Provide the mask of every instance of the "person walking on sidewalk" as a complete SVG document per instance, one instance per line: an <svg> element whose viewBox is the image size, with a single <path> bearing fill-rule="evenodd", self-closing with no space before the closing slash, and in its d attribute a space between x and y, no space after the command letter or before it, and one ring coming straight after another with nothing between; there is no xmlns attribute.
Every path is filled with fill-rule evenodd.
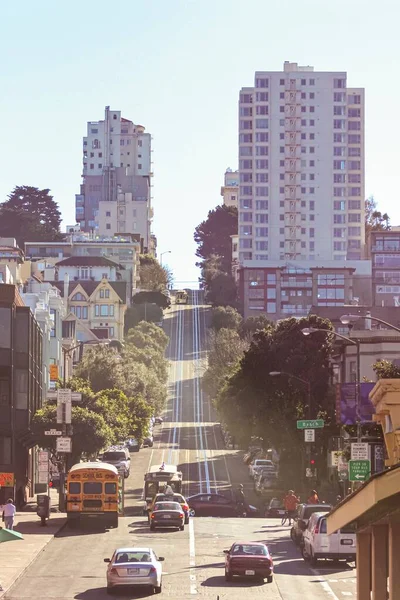
<svg viewBox="0 0 400 600"><path fill-rule="evenodd" d="M4 518L5 526L8 529L13 530L15 514L16 514L16 508L11 498L9 498L3 508L3 514Z"/></svg>

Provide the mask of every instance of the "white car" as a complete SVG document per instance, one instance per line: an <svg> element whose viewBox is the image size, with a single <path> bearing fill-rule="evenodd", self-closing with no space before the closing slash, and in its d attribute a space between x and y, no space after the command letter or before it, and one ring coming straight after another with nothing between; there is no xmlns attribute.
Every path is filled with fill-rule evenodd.
<svg viewBox="0 0 400 600"><path fill-rule="evenodd" d="M317 512L312 514L309 520L308 525L303 534L303 543L302 552L304 560L309 562L313 565L317 564L318 559L344 560L353 563L356 559L356 536L354 528L347 526L328 536L327 532L326 513Z"/></svg>
<svg viewBox="0 0 400 600"><path fill-rule="evenodd" d="M261 471L265 470L265 471L269 470L275 473L276 471L276 466L271 460L267 459L255 459L249 466L249 476L252 480L258 475L259 475Z"/></svg>
<svg viewBox="0 0 400 600"><path fill-rule="evenodd" d="M102 461L114 465L117 469L117 470L122 472L125 478L129 477L130 471L130 457L128 448L125 446L121 447L112 447L103 453L102 457Z"/></svg>
<svg viewBox="0 0 400 600"><path fill-rule="evenodd" d="M107 593L111 594L113 590L117 587L129 586L134 587L151 587L154 593L161 593L162 589L162 567L161 562L164 561L164 557L157 557L155 553L151 548L137 547L123 547L115 550L111 558L105 558L104 562L108 563L107 574Z"/></svg>

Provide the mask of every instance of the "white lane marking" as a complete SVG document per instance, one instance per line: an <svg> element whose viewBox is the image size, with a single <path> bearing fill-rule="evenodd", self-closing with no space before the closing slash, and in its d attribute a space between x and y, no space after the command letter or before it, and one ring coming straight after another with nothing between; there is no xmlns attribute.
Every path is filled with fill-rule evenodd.
<svg viewBox="0 0 400 600"><path fill-rule="evenodd" d="M352 592L344 591L340 592L343 594L341 595L347 596L351 596L353 595Z"/></svg>
<svg viewBox="0 0 400 600"><path fill-rule="evenodd" d="M196 572L195 569L196 564L195 557L195 541L194 524L192 516L189 521L189 546L190 568L189 572L190 578L190 594L193 595L197 594Z"/></svg>
<svg viewBox="0 0 400 600"><path fill-rule="evenodd" d="M315 575L314 576L318 578L318 582L319 582L326 593L330 596L331 600L339 600L338 596L334 593L328 582L324 579L321 579L321 575L320 574L317 570L311 568L311 572Z"/></svg>

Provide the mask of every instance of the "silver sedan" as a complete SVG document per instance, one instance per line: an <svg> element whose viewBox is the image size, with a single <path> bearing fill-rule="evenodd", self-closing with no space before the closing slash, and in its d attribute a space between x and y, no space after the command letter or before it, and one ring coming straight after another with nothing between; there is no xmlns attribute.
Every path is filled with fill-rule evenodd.
<svg viewBox="0 0 400 600"><path fill-rule="evenodd" d="M107 592L112 594L112 590L119 586L144 587L151 587L155 593L161 593L162 589L162 567L161 562L164 561L164 557L157 557L155 553L151 548L139 547L123 547L115 550L111 558L105 558L104 562L108 563L107 574Z"/></svg>

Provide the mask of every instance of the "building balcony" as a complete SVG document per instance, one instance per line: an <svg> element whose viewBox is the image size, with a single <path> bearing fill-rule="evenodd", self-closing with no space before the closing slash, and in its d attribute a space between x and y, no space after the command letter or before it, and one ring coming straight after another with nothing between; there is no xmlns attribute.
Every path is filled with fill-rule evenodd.
<svg viewBox="0 0 400 600"><path fill-rule="evenodd" d="M312 285L312 281L300 281L290 282L285 280L281 280L281 288L298 288L311 289L313 284Z"/></svg>

